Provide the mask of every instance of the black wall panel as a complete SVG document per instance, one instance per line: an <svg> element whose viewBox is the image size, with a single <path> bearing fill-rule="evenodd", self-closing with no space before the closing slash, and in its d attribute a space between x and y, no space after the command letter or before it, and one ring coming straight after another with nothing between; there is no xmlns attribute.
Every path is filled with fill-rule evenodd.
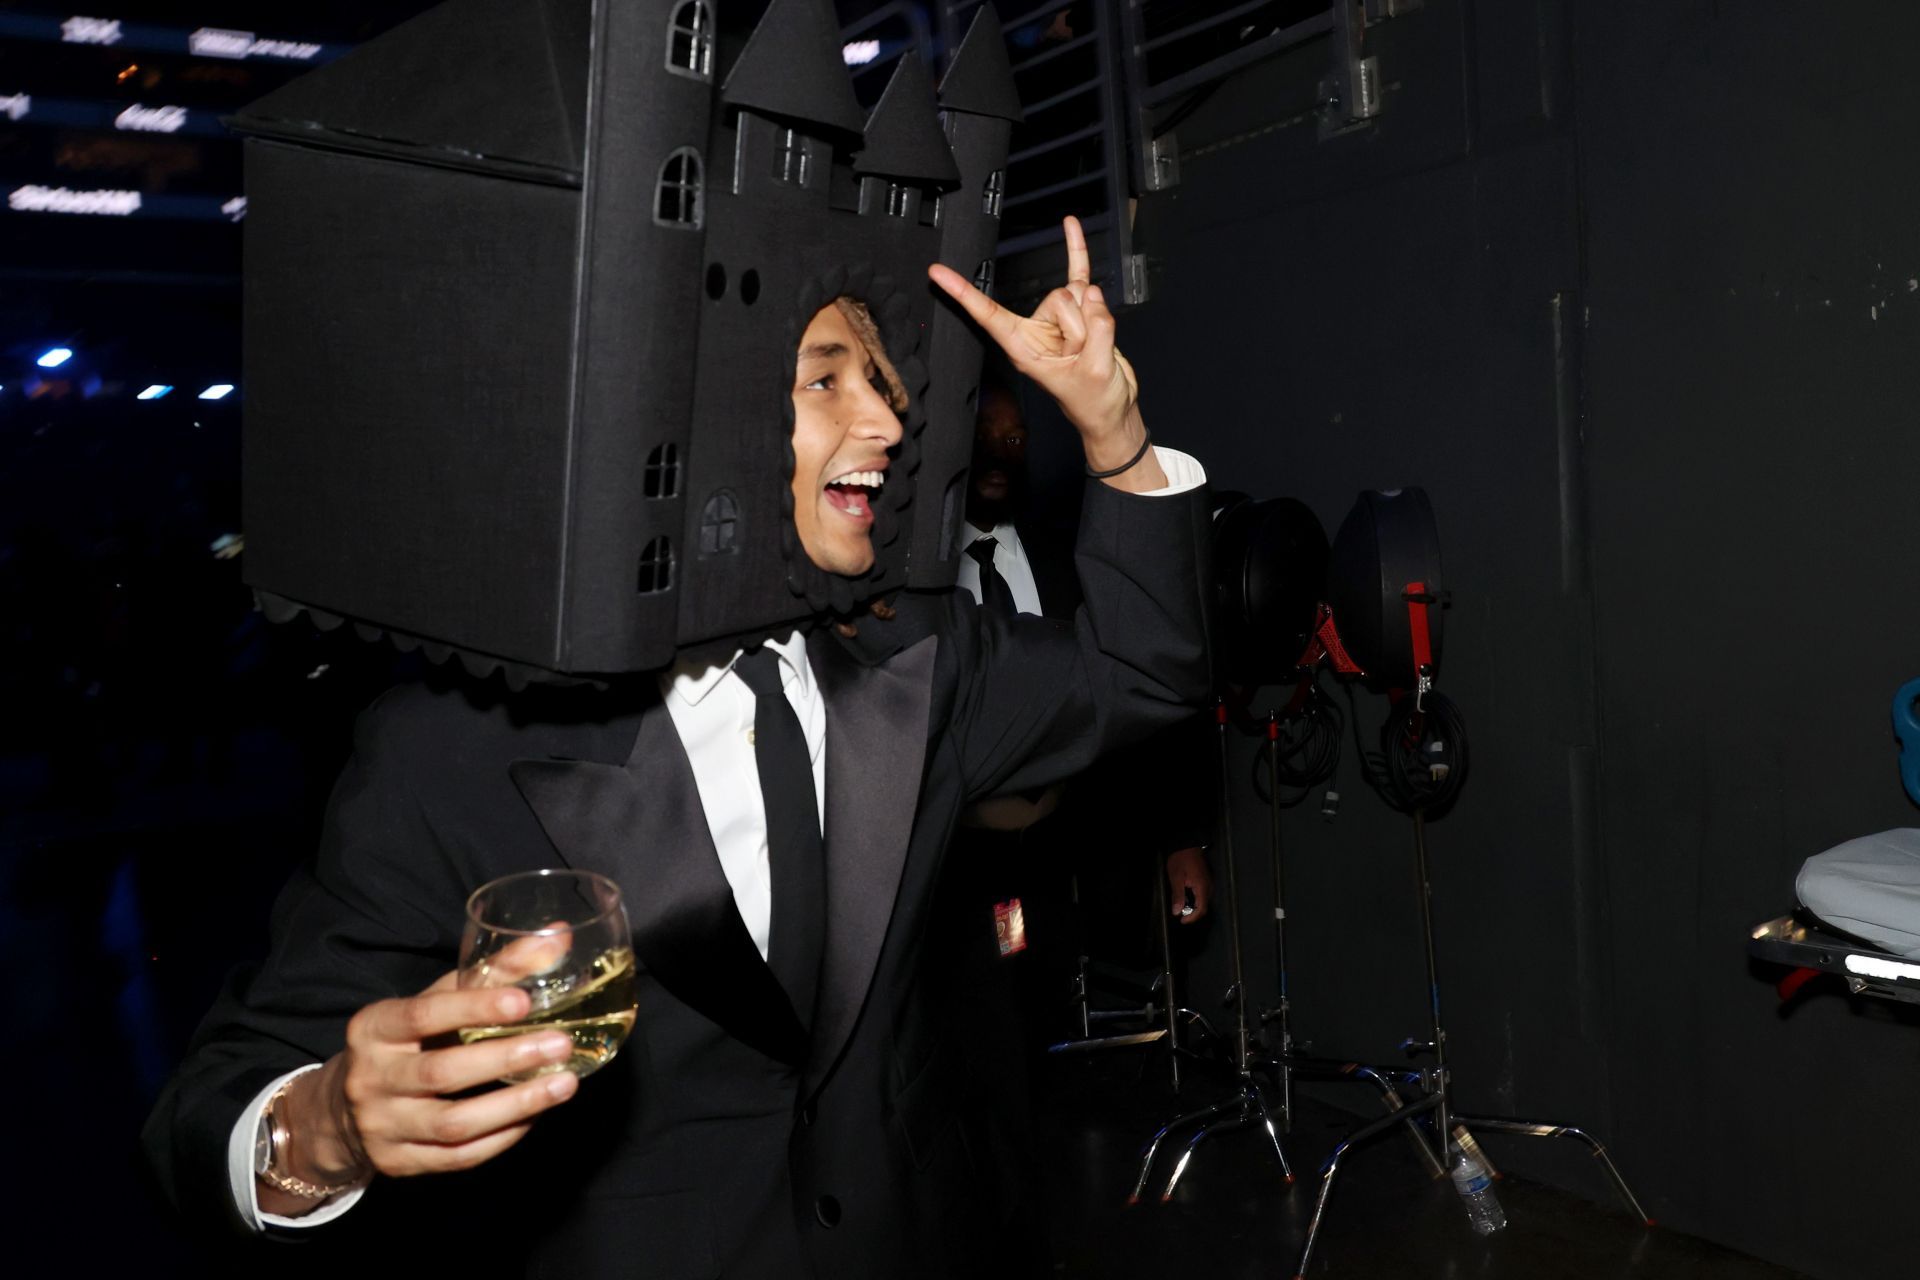
<svg viewBox="0 0 1920 1280"><path fill-rule="evenodd" d="M1605 749L1605 820L1617 957L1613 1061L1622 1142L1661 1154L1649 1175L1679 1222L1827 1277L1905 1277L1914 1273L1903 1209L1919 1127L1910 1108L1920 1025L1829 996L1809 998L1785 1020L1738 950L1746 926L1789 905L1793 875L1805 856L1856 835L1916 822L1896 778L1887 712L1893 690L1920 667L1920 615L1899 550L1918 465L1912 408L1920 394L1920 235L1915 138L1920 92L1905 66L1920 37L1920 10L1888 1L1834 10L1791 4L1584 5L1576 24L1590 269L1594 559Z"/></svg>
<svg viewBox="0 0 1920 1280"><path fill-rule="evenodd" d="M1920 1058L1920 1019L1816 995L1787 1017L1743 953L1747 927L1788 907L1799 861L1841 839L1915 821L1895 774L1886 710L1894 687L1920 669L1920 605L1906 589L1901 537L1916 473L1920 353L1920 89L1903 65L1920 40L1920 10L1889 0L1849 8L1701 0L1661 5L1439 0L1368 33L1388 95L1375 128L1324 141L1300 110L1325 53L1309 47L1241 75L1180 126L1183 184L1140 203L1137 239L1154 263L1154 299L1122 320L1157 437L1195 451L1233 487L1303 498L1333 528L1359 488L1419 482L1433 495L1454 600L1442 686L1462 704L1472 732L1475 776L1455 811L1431 829L1443 985L1461 1105L1579 1123L1600 1133L1661 1221L1836 1280L1912 1274L1902 1204L1919 1127L1906 1103ZM1296 1031L1327 1053L1390 1059L1400 1037L1422 1033L1425 1006L1408 829L1360 782L1348 741L1337 821L1319 818L1319 797L1285 815ZM1247 784L1254 743L1235 740L1233 773L1250 976L1262 1001L1272 996L1265 810ZM1576 1151L1495 1139L1501 1163L1607 1200L1599 1173ZM1193 995L1207 1006L1225 985L1225 930L1214 931ZM1385 703L1361 695L1370 746Z"/></svg>

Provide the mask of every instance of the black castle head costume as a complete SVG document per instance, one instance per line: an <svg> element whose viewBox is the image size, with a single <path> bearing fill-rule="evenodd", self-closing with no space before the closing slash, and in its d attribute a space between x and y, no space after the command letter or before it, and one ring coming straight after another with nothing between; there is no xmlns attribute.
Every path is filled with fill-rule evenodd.
<svg viewBox="0 0 1920 1280"><path fill-rule="evenodd" d="M905 587L952 584L980 358L980 338L925 278L931 261L981 279L994 251L1009 132L1020 111L994 9L984 5L938 87L916 55L903 56L879 102L864 117L850 87L830 0L773 0L730 66L720 66L714 0L452 0L250 106L233 124L247 136L245 509L246 575L272 618L307 613L514 680L609 676L659 668L691 644L759 633ZM800 337L812 315L841 298L856 300L903 424L903 439L875 506L873 571L854 580L818 571L799 547L792 520L791 386Z"/></svg>

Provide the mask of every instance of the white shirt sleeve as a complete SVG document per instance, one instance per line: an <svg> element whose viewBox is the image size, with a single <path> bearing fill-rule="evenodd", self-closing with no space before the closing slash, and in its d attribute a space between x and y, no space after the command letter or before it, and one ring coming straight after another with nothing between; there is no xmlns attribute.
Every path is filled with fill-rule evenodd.
<svg viewBox="0 0 1920 1280"><path fill-rule="evenodd" d="M1206 475L1203 467L1192 457L1180 451L1156 444L1153 448L1156 457L1168 478L1168 484L1162 488L1145 492L1140 496L1172 496L1195 489L1206 482Z"/></svg>
<svg viewBox="0 0 1920 1280"><path fill-rule="evenodd" d="M323 1065L314 1063L278 1077L263 1088L242 1113L230 1135L228 1149L230 1188L241 1218L251 1231L262 1231L268 1225L291 1228L307 1228L321 1225L342 1215L356 1204L364 1193L365 1187L354 1188L327 1201L299 1218L262 1213L259 1208L254 1165L255 1138L268 1102L284 1083Z"/></svg>

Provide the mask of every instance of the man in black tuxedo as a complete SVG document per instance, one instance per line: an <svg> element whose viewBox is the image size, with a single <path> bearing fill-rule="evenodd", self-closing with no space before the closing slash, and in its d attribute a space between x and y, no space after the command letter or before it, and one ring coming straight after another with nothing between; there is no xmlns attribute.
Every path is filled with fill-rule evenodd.
<svg viewBox="0 0 1920 1280"><path fill-rule="evenodd" d="M147 1126L159 1177L180 1203L350 1248L330 1264L560 1276L747 1277L987 1274L992 1252L979 1227L975 1135L952 1108L961 1061L927 982L926 913L952 827L965 804L1075 774L1103 750L1178 719L1206 694L1206 497L1193 460L1151 447L1078 224L1068 220L1069 280L1026 319L1004 311L943 267L929 273L1061 407L1080 435L1090 474L1077 565L1086 602L1071 627L985 614L958 592L903 598L856 629L822 626L730 654L694 655L656 683L492 697L457 688L395 690L364 714L316 856L280 897L269 959L217 1002ZM484 1090L501 1076L566 1057L567 1041L554 1033L452 1045L455 1029L525 1016L524 992L455 988L462 898L483 881L556 863L606 873L623 888L642 965L637 1024L621 1056L583 1088L567 1073ZM794 520L800 546L820 569L855 576L873 563L866 494L900 436L898 387L855 307L822 308L802 335L793 385ZM745 706L747 729L791 743L812 775L815 918L796 908L782 849L799 847L789 805L748 733L699 709Z"/></svg>

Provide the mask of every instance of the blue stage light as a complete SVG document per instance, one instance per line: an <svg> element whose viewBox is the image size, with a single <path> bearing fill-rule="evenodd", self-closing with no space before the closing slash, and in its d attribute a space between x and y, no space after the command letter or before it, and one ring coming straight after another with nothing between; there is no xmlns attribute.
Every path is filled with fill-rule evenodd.
<svg viewBox="0 0 1920 1280"><path fill-rule="evenodd" d="M74 354L71 349L64 347L54 347L41 354L37 359L36 364L43 368L56 368L66 363Z"/></svg>
<svg viewBox="0 0 1920 1280"><path fill-rule="evenodd" d="M200 393L198 398L204 400L220 400L225 398L236 389L232 384L213 384Z"/></svg>
<svg viewBox="0 0 1920 1280"><path fill-rule="evenodd" d="M152 384L139 393L137 397L140 400L156 400L164 397L174 389L171 385L159 384Z"/></svg>

